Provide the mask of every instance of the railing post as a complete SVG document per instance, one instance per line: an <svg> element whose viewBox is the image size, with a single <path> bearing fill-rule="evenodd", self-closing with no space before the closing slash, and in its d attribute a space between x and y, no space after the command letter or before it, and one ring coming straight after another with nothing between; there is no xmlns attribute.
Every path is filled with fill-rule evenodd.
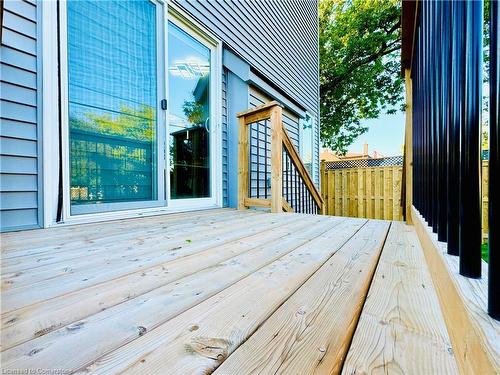
<svg viewBox="0 0 500 375"><path fill-rule="evenodd" d="M322 189L321 193L324 198L326 196L327 188L327 184L323 182L328 182L326 174L326 161L322 159L321 163L320 172L320 185ZM319 214L324 215L326 214L326 202L324 201L319 209Z"/></svg>
<svg viewBox="0 0 500 375"><path fill-rule="evenodd" d="M282 182L282 149L283 145L282 132L282 108L276 104L271 110L270 120L271 132L271 212L277 213L283 211Z"/></svg>
<svg viewBox="0 0 500 375"><path fill-rule="evenodd" d="M412 86L411 71L406 68L405 73L406 101L406 117L405 140L405 149L404 168L405 174L403 177L405 180L405 207L403 207L407 224L412 225L411 210L413 202L413 166L412 168L413 161L413 141L412 137L413 131L413 120L412 115L413 109Z"/></svg>
<svg viewBox="0 0 500 375"><path fill-rule="evenodd" d="M245 198L248 198L249 182L248 168L249 164L249 130L247 126L245 116L239 117L238 142L238 209L241 210L247 209L245 202Z"/></svg>

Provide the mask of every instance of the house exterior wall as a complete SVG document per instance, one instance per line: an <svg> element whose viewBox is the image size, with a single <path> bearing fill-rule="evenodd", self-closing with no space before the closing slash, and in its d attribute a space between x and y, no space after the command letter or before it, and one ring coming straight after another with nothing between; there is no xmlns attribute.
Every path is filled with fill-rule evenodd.
<svg viewBox="0 0 500 375"><path fill-rule="evenodd" d="M300 145L299 117L308 112L313 115L317 125L319 115L318 88L317 1L283 2L266 1L252 2L232 2L189 0L173 0L178 6L218 37L223 43L224 54L232 55L240 62L226 65L224 59L221 87L222 109L222 187L223 205L235 207L237 198L237 128L236 113L269 100L277 100L285 105L284 122L296 147ZM32 228L43 226L42 188L42 94L41 13L42 3L31 0L6 0L4 4L0 66L1 70L0 159L1 231ZM319 163L319 132L317 127L314 132L318 140L316 154ZM317 183L320 175L315 174L314 178ZM57 186L57 180L52 186Z"/></svg>
<svg viewBox="0 0 500 375"><path fill-rule="evenodd" d="M40 204L39 193L40 131L38 103L39 77L37 73L39 49L37 19L37 5L35 1L11 1L4 1L4 7L0 53L0 100L1 104L0 123L0 213L1 229L6 230L33 228L39 225Z"/></svg>
<svg viewBox="0 0 500 375"><path fill-rule="evenodd" d="M228 47L245 60L257 71L316 116L318 112L318 85L319 81L317 5L317 0L289 1L231 1L175 0L175 2L218 35Z"/></svg>

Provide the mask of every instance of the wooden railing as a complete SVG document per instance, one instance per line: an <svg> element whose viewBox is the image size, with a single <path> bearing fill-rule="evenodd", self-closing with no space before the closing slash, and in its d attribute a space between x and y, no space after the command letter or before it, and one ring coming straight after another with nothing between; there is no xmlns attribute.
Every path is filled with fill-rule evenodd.
<svg viewBox="0 0 500 375"><path fill-rule="evenodd" d="M316 214L323 213L323 200L312 179L302 161L283 124L282 117L282 108L280 104L274 101L238 114L239 122L238 163L238 209L244 209L251 207L265 207L270 208L272 212L294 212Z"/></svg>

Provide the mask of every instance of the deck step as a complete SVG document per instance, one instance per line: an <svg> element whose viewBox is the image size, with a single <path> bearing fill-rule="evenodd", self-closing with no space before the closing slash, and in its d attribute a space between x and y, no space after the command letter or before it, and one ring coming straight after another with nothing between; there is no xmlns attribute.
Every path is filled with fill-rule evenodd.
<svg viewBox="0 0 500 375"><path fill-rule="evenodd" d="M389 227L389 222L371 220L305 283L242 345L216 370L215 374L246 374L253 373L272 374L279 373L285 374L338 373L348 348L359 315Z"/></svg>
<svg viewBox="0 0 500 375"><path fill-rule="evenodd" d="M425 260L423 252L413 227L408 226L401 222L393 222L385 245L345 362L342 373L346 375L380 373L415 374L455 374L459 373L437 297Z"/></svg>

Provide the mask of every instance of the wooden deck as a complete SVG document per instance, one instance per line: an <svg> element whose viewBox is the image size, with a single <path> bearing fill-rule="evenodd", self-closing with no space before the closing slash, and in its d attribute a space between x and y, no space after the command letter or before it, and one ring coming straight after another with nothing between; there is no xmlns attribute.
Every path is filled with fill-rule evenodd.
<svg viewBox="0 0 500 375"><path fill-rule="evenodd" d="M439 305L420 246L412 228L398 222L297 214L277 214L222 209L7 234L2 236L2 369L49 369L61 372L171 374L215 373L219 374L276 373L296 374L323 373L362 374L366 373L429 374L458 373Z"/></svg>

